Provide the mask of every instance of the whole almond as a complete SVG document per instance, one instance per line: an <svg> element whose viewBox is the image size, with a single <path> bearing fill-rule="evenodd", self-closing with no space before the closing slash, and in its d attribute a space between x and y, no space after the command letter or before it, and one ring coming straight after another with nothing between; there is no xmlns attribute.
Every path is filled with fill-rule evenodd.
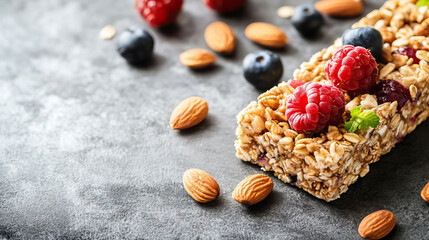
<svg viewBox="0 0 429 240"><path fill-rule="evenodd" d="M268 196L272 190L273 186L273 182L270 177L262 174L256 174L247 177L238 184L232 194L232 198L238 202L244 205L253 205L260 202Z"/></svg>
<svg viewBox="0 0 429 240"><path fill-rule="evenodd" d="M204 37L207 44L211 49L217 52L228 54L230 54L234 51L236 42L235 35L231 28L223 22L218 21L208 25L205 31Z"/></svg>
<svg viewBox="0 0 429 240"><path fill-rule="evenodd" d="M214 178L211 175L204 171L199 169L189 169L184 173L183 177L183 181L184 187L187 192L192 198L198 202L205 203L209 202L215 199L219 195L220 189L218 184Z"/></svg>
<svg viewBox="0 0 429 240"><path fill-rule="evenodd" d="M429 203L429 181L422 190L421 192L421 196L425 201Z"/></svg>
<svg viewBox="0 0 429 240"><path fill-rule="evenodd" d="M217 59L215 55L209 51L204 49L192 49L182 53L180 56L180 60L182 64L191 68L203 68L208 66L214 63Z"/></svg>
<svg viewBox="0 0 429 240"><path fill-rule="evenodd" d="M200 97L194 97L196 96L185 99L181 102L173 111L170 117L170 124L171 128L176 130L179 129L184 129L189 128L196 125L205 119L208 113L208 103Z"/></svg>
<svg viewBox="0 0 429 240"><path fill-rule="evenodd" d="M363 10L363 1L361 0L321 0L323 1L316 2L314 6L321 13L335 17L354 17L359 15L362 14Z"/></svg>
<svg viewBox="0 0 429 240"><path fill-rule="evenodd" d="M288 43L288 39L286 35L282 30L275 26L267 23L261 22L256 22L251 24L246 27L245 32L246 37L255 42L259 44L267 47L276 48L284 47Z"/></svg>
<svg viewBox="0 0 429 240"><path fill-rule="evenodd" d="M365 217L361 222L359 226L358 232L363 238L370 239L380 239L384 237L390 233L395 226L396 222L396 219L392 212L385 210L381 210L370 214Z"/></svg>

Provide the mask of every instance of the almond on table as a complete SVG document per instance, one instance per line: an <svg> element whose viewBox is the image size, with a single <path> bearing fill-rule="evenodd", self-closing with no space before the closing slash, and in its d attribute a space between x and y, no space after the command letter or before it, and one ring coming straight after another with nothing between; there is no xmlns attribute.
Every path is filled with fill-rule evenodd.
<svg viewBox="0 0 429 240"><path fill-rule="evenodd" d="M247 26L245 30L245 34L247 38L261 45L272 48L280 48L285 46L288 42L288 38L284 32L279 28L271 24L262 22L255 22Z"/></svg>
<svg viewBox="0 0 429 240"><path fill-rule="evenodd" d="M220 192L219 186L217 182L211 175L204 171L199 169L189 169L184 173L183 177L183 181L184 187L187 192L194 200L198 202L205 203L212 201L217 198Z"/></svg>
<svg viewBox="0 0 429 240"><path fill-rule="evenodd" d="M171 128L176 130L185 129L189 128L196 125L205 119L208 113L208 103L200 97L194 97L196 96L185 99L181 102L173 111L170 117L170 124Z"/></svg>
<svg viewBox="0 0 429 240"><path fill-rule="evenodd" d="M182 64L191 68L199 69L207 67L213 64L217 59L215 55L209 51L204 49L192 49L182 53L180 56L180 61Z"/></svg>
<svg viewBox="0 0 429 240"><path fill-rule="evenodd" d="M238 184L235 189L231 197L238 202L244 205L253 205L258 203L266 198L271 192L273 188L273 182L270 177L262 174L256 174L247 177Z"/></svg>
<svg viewBox="0 0 429 240"><path fill-rule="evenodd" d="M235 49L236 41L235 35L233 31L226 23L219 21L209 24L205 31L204 37L207 44L214 51L227 54L231 54Z"/></svg>
<svg viewBox="0 0 429 240"><path fill-rule="evenodd" d="M429 203L429 181L422 190L421 193L421 195L422 199Z"/></svg>
<svg viewBox="0 0 429 240"><path fill-rule="evenodd" d="M396 223L396 219L392 212L385 210L381 210L375 212L368 215L361 221L358 231L361 236L366 239L380 239L388 235L394 228Z"/></svg>
<svg viewBox="0 0 429 240"><path fill-rule="evenodd" d="M335 17L354 17L359 15L362 14L363 10L363 1L361 0L321 0L323 1L316 2L314 6L319 12Z"/></svg>

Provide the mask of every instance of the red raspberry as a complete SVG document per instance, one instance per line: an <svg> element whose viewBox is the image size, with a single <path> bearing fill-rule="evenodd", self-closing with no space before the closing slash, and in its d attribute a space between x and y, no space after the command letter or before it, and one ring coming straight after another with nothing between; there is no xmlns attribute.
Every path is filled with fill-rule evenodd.
<svg viewBox="0 0 429 240"><path fill-rule="evenodd" d="M297 88L299 86L303 85L305 82L303 80L295 79L290 79L288 82L290 86L294 87L292 88Z"/></svg>
<svg viewBox="0 0 429 240"><path fill-rule="evenodd" d="M245 4L246 0L205 0L205 4L210 8L218 12L222 13L231 12L240 8Z"/></svg>
<svg viewBox="0 0 429 240"><path fill-rule="evenodd" d="M376 62L374 58L368 50L362 47L355 47L350 45L346 45L334 53L333 57L325 64L324 70L329 80L338 88L348 92L349 94L354 95L369 92L375 85L378 71Z"/></svg>
<svg viewBox="0 0 429 240"><path fill-rule="evenodd" d="M286 107L286 117L292 129L298 132L320 132L325 130L330 125L335 125L339 124L342 118L342 115L345 109L345 101L344 94L336 87L329 84L323 84L315 82L309 82L296 88L293 93L288 99Z"/></svg>
<svg viewBox="0 0 429 240"><path fill-rule="evenodd" d="M180 13L183 2L183 0L135 0L135 7L139 13L151 26L156 27L174 22L179 13Z"/></svg>

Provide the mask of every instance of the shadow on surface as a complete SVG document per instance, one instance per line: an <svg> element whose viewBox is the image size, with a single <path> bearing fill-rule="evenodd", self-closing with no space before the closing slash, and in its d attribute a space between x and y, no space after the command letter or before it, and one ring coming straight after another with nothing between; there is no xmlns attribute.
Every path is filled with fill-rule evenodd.
<svg viewBox="0 0 429 240"><path fill-rule="evenodd" d="M203 130L206 131L213 125L213 115L212 117L209 113L206 118L200 123L190 128L181 130L178 131L179 135L185 136L190 135L192 135Z"/></svg>
<svg viewBox="0 0 429 240"><path fill-rule="evenodd" d="M197 203L201 208L212 209L216 208L221 207L225 204L222 203L224 203L223 198L220 194L216 199L210 202L206 203L201 203L197 202Z"/></svg>
<svg viewBox="0 0 429 240"><path fill-rule="evenodd" d="M161 66L164 61L165 61L165 57L154 52L152 57L147 61L141 64L132 64L128 63L128 65L132 68L143 71L150 70L154 70L152 69Z"/></svg>
<svg viewBox="0 0 429 240"><path fill-rule="evenodd" d="M202 68L198 69L193 68L189 68L189 69L193 74L198 75L203 75L208 74L212 75L214 73L219 72L222 68L221 66L215 63L215 64Z"/></svg>
<svg viewBox="0 0 429 240"><path fill-rule="evenodd" d="M273 189L271 193L262 201L257 204L250 206L246 206L246 211L250 214L265 214L273 207L282 201L282 194Z"/></svg>

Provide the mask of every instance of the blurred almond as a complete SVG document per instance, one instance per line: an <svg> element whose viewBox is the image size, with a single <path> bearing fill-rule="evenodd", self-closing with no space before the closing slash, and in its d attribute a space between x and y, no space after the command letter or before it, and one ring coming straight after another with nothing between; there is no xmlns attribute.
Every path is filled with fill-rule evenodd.
<svg viewBox="0 0 429 240"><path fill-rule="evenodd" d="M181 102L173 111L170 117L170 124L171 128L176 130L179 129L184 129L189 128L196 125L205 119L208 113L208 105L206 101L199 97L194 96L186 99Z"/></svg>
<svg viewBox="0 0 429 240"><path fill-rule="evenodd" d="M273 182L270 177L262 174L256 174L247 177L238 184L235 189L231 197L238 202L244 205L253 205L258 203L264 199L269 195L272 190L273 186Z"/></svg>
<svg viewBox="0 0 429 240"><path fill-rule="evenodd" d="M362 14L363 10L363 1L361 0L323 0L318 2L316 2L313 6L317 9L316 10L324 14L335 17L354 17Z"/></svg>
<svg viewBox="0 0 429 240"><path fill-rule="evenodd" d="M245 32L246 37L255 42L259 44L267 47L276 48L284 47L288 43L288 39L285 33L279 28L273 25L267 23L261 22L256 22L251 24L246 27Z"/></svg>
<svg viewBox="0 0 429 240"><path fill-rule="evenodd" d="M429 181L422 190L421 192L421 196L425 201L429 203Z"/></svg>
<svg viewBox="0 0 429 240"><path fill-rule="evenodd" d="M204 37L207 44L211 49L217 52L228 54L230 54L234 51L236 42L235 35L231 28L226 24L222 22L218 21L207 26Z"/></svg>
<svg viewBox="0 0 429 240"><path fill-rule="evenodd" d="M370 214L364 218L361 222L359 226L358 232L363 238L370 239L380 239L388 235L392 230L395 226L396 222L396 219L392 212L385 210L381 210Z"/></svg>
<svg viewBox="0 0 429 240"><path fill-rule="evenodd" d="M182 53L180 56L180 60L182 64L191 68L203 68L208 66L214 63L217 59L215 55L209 51L204 49L192 49Z"/></svg>
<svg viewBox="0 0 429 240"><path fill-rule="evenodd" d="M218 197L220 190L218 183L216 181L211 175L204 171L199 169L189 169L184 173L183 177L183 181L184 187L187 192L192 198L198 202L205 203L212 201Z"/></svg>

